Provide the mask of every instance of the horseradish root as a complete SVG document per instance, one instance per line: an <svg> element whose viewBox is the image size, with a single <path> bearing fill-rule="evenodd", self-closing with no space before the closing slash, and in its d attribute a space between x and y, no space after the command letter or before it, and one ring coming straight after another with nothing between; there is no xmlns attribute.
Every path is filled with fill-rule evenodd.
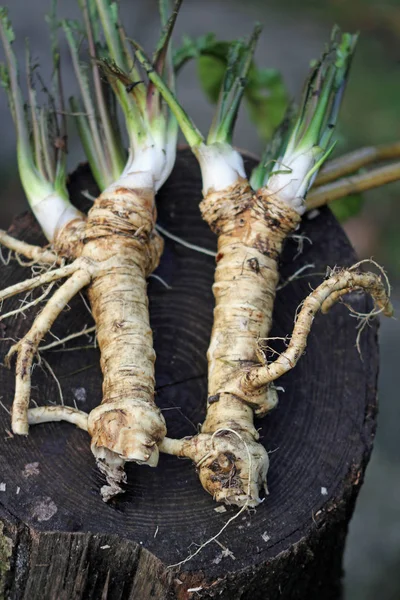
<svg viewBox="0 0 400 600"><path fill-rule="evenodd" d="M112 112L103 94L97 61L92 67L96 101L91 98L87 76L79 61L74 24L63 22L87 115L79 115L80 135L96 180L103 192L95 201L87 216L81 214L70 204L65 186L64 153L57 150L54 160L50 160L50 147L55 146L50 134L34 137L39 126L31 73L28 81L32 109L33 147L30 142L17 75L16 61L11 47L14 37L5 9L0 13L3 39L9 68L2 71L17 129L19 166L22 181L32 208L54 251L44 250L21 243L4 234L0 237L9 248L45 263L74 259L73 262L11 287L0 293L1 299L65 278L65 282L57 290L36 318L28 333L10 349L6 362L16 353L16 388L12 411L13 433L27 435L30 424L63 420L71 422L88 431L91 437L91 448L100 469L108 481L101 491L105 501L121 491L120 483L125 481L124 465L127 460L156 467L159 456L158 445L166 434L165 421L154 400L154 369L155 355L149 319L146 279L158 265L163 249L162 239L155 229L156 214L155 194L168 176L175 161L177 125L163 105L159 94L151 85L138 87L128 78L137 76L115 8L102 0L96 0L97 11L91 3L91 15L96 14L103 26L110 59L103 61L102 66L120 102L130 138L129 156L127 160L116 129L110 130ZM86 286L94 320L104 380L102 402L88 414L63 406L29 408L32 364L43 337L48 333L57 317L75 295ZM181 0L177 0L172 16L167 20L166 0L161 0L160 7L164 27L156 53L155 68L159 74L171 74L171 58L168 48L171 34ZM89 48L94 53L100 41L94 38L86 0L79 2L84 13ZM91 115L92 102L96 112Z"/></svg>
<svg viewBox="0 0 400 600"><path fill-rule="evenodd" d="M263 190L255 194L244 179L225 192L210 192L201 203L202 216L218 235L217 264L213 289L215 298L214 321L208 353L208 392L207 415L200 434L184 444L180 453L195 461L203 487L217 500L230 504L256 506L260 501L259 490L267 487L268 454L258 441L259 435L253 423L253 413L263 416L277 404L277 394L274 388L266 386L251 393L242 390L234 383L239 373L260 361L258 340L267 336L271 327L272 313L278 279L278 261L284 239L297 225L300 219L298 213Z"/></svg>
<svg viewBox="0 0 400 600"><path fill-rule="evenodd" d="M324 313L346 293L356 290L362 290L370 294L375 302L377 309L387 316L392 316L393 310L381 279L373 273L361 273L348 269L336 273L316 288L304 301L298 314L290 342L286 350L272 363L236 369L228 386L235 390L236 394L220 393L208 398L207 416L201 433L193 437L180 440L164 439L160 447L163 452L192 459L196 465L202 485L218 501L223 501L228 504L255 506L260 502L259 493L263 488L267 494L267 474L269 463L268 454L262 445L257 442L258 436L253 424L253 411L242 399L251 397L259 391L263 390L275 380L295 366L306 348L308 335L314 318L319 309Z"/></svg>
<svg viewBox="0 0 400 600"><path fill-rule="evenodd" d="M17 130L19 171L31 207L52 249L31 246L0 232L0 240L12 250L53 269L0 292L0 300L56 281L64 280L36 318L28 333L12 347L6 360L17 354L15 399L12 410L13 433L26 435L30 425L53 421L67 421L88 432L97 465L108 481L101 491L105 502L121 491L121 483L126 481L124 466L127 460L156 467L160 450L193 460L204 488L217 500L244 507L258 505L267 491L268 456L254 424L254 416L265 416L278 402L274 381L297 363L306 346L311 323L318 310L325 311L352 289L365 290L373 296L378 310L390 315L391 307L379 277L353 269L339 271L310 294L300 309L289 346L275 362L267 364L260 341L269 335L278 280L278 263L286 237L296 230L307 207L306 196L333 147L332 138L357 37L334 32L330 46L312 70L297 117L287 131L282 127L248 182L241 155L231 146L234 126L260 29L257 25L249 40L231 44L216 115L206 140L174 97L174 81L169 41L181 0L176 0L171 16L167 19L168 0L160 0L163 31L152 62L137 44L132 44L148 78L141 80L126 36L118 20L117 5L106 0L79 0L91 61L92 85L78 57L82 31L71 21L62 22L82 98L70 100L83 146L101 193L86 217L71 204L66 190L64 109L61 92L58 49L53 45L56 102L47 111L37 106L33 70L28 53L28 81L29 111L25 111L12 46L14 36L4 8L0 12L0 25L8 66L0 70ZM167 439L165 421L155 402L154 353L145 280L159 264L163 245L155 227L156 215L155 196L174 165L178 123L198 160L203 182L202 216L219 239L213 290L215 300L214 321L208 353L208 384L207 415L198 435L180 440ZM42 340L71 299L86 286L95 323L103 376L103 399L89 414L63 405L30 408L31 369ZM122 109L129 137L129 154L125 155L114 108L103 88L106 78ZM360 189L376 184L378 172L373 178L356 180ZM343 194L346 181L337 182L335 194ZM398 164L384 177L397 178ZM323 185L314 193L327 199Z"/></svg>
<svg viewBox="0 0 400 600"><path fill-rule="evenodd" d="M102 194L89 212L85 241L84 255L98 265L98 271L89 288L89 298L97 329L97 337L101 355L101 365L104 379L102 404L89 414L88 429L92 438L91 447L97 460L107 462L110 451L125 461L134 461L154 466L158 463L158 444L166 433L165 422L154 401L154 368L155 356L149 322L146 278L158 264L162 251L162 241L154 229L155 220L154 191L118 188L111 192ZM100 257L103 257L104 270L101 267Z"/></svg>
<svg viewBox="0 0 400 600"><path fill-rule="evenodd" d="M247 375L268 369L258 341L269 336L278 277L278 261L285 238L296 229L306 208L305 197L320 168L333 149L331 141L357 36L345 34L337 39L334 31L329 49L311 72L297 119L288 135L276 139L251 177L252 190L245 177L242 159L230 144L233 126L257 35L256 31L249 43L240 47L236 44L228 60L227 75L223 82L215 119L206 142L165 84L151 71L149 62L141 50L137 49L137 56L169 104L197 158L202 172L204 198L200 205L202 215L219 238L213 291L215 298L214 321L208 353L208 397L206 418L198 435L180 442L165 439L161 447L163 451L191 458L196 464L202 485L217 500L242 506L255 506L261 501L259 491L267 488L268 455L258 440L258 434L253 422L254 415L263 416L277 404L277 392L267 379L258 385L247 385Z"/></svg>

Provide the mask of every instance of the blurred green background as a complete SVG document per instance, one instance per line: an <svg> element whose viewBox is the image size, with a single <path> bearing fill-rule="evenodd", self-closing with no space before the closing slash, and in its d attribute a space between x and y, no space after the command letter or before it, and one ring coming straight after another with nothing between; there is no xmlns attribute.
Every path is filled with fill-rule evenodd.
<svg viewBox="0 0 400 600"><path fill-rule="evenodd" d="M265 25L256 55L258 65L281 70L290 97L298 98L311 59L318 57L328 39L332 25L336 23L343 29L361 33L341 116L336 156L362 146L400 140L400 0L245 0L185 0L176 28L177 41L185 34L200 35L213 30L219 39L231 39L249 33L256 19ZM345 561L346 600L400 600L400 406L398 390L400 386L398 359L400 355L400 332L398 321L382 321L381 336L381 373L379 386L381 407L375 449L350 529ZM400 184L393 184L364 194L361 212L344 222L344 226L361 259L372 257L387 268L392 283L395 308L400 309ZM0 191L0 227L8 227L13 215L27 207L16 172L14 132L5 97L0 94ZM12 0L9 4L10 14L17 36L17 55L23 60L25 36L30 38L34 56L38 59L45 79L51 71L44 14L49 8L49 0ZM121 8L125 26L148 50L152 49L158 30L158 18L155 0L121 0ZM179 86L180 99L204 131L212 119L212 108L199 90L195 65L184 68ZM235 144L252 152L260 153L263 146L246 112L242 109L236 130ZM62 47L64 85L68 95L77 92L65 42ZM84 158L74 133L70 134L69 166L72 170ZM75 2L59 0L60 15L75 18L78 13Z"/></svg>

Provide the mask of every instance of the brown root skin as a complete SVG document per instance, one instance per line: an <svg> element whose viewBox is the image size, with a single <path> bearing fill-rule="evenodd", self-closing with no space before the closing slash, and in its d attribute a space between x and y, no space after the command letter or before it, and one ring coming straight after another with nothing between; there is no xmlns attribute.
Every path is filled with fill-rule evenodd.
<svg viewBox="0 0 400 600"><path fill-rule="evenodd" d="M259 495L259 490L263 488L267 494L267 473L269 465L268 454L264 447L254 439L252 435L245 431L237 431L237 429L221 428L213 434L200 434L193 439L193 453L191 457L195 463L198 470L200 480L205 490L212 495L216 501L239 506L246 505L252 507L257 506L262 500Z"/></svg>
<svg viewBox="0 0 400 600"><path fill-rule="evenodd" d="M272 381L294 367L306 347L307 337L316 313L320 309L325 312L346 293L359 288L370 293L374 300L378 310L387 316L392 316L393 309L381 279L373 273L360 273L355 270L347 269L336 273L317 288L306 298L297 317L291 341L286 351L274 362L268 365L258 365L250 369L239 371L234 376L240 394L236 396L230 392L216 394L208 399L207 416L200 434L191 438L180 440L172 440L165 438L160 445L161 451L179 456L190 458L196 465L202 485L216 500L240 506L256 506L260 503L259 490L263 488L267 493L267 474L269 462L267 452L258 441L258 434L253 425L253 409L243 399L247 394L251 397L255 390L268 390L276 395L276 391L270 387Z"/></svg>
<svg viewBox="0 0 400 600"><path fill-rule="evenodd" d="M81 256L83 248L83 241L86 225L86 216L82 213L80 217L74 219L65 224L63 227L56 231L52 245L57 255L67 259L68 260L76 259L77 257Z"/></svg>
<svg viewBox="0 0 400 600"><path fill-rule="evenodd" d="M267 337L271 326L273 305L279 276L277 262L286 236L297 227L301 217L298 213L266 190L252 191L246 179L239 179L235 185L223 192L210 192L200 204L203 217L218 236L217 263L213 291L215 298L214 321L208 355L208 394L207 415L200 434L182 444L181 455L190 457L196 464L203 487L218 501L241 506L255 506L260 503L259 489L265 488L269 461L267 452L258 441L258 434L253 424L254 412L262 417L277 404L277 393L272 387L248 391L240 386L243 371L260 364L259 339Z"/></svg>
<svg viewBox="0 0 400 600"><path fill-rule="evenodd" d="M158 264L163 246L162 240L154 230L155 219L154 194L151 190L118 188L110 193L103 193L96 201L88 216L83 255L98 261L118 257L118 263L111 271L107 269L98 272L89 289L89 298L97 328L97 338L101 354L101 365L103 373L103 402L89 414L88 429L92 438L91 447L96 460L102 459L108 473L107 478L111 486L115 473L112 465L107 465L110 452L123 461L133 461L155 467L158 462L158 444L166 434L165 420L154 403L154 370L155 354L149 321L146 278Z"/></svg>
<svg viewBox="0 0 400 600"><path fill-rule="evenodd" d="M297 319L289 347L273 364L266 364L258 345L260 339L267 338L271 327L273 307L278 279L278 261L285 237L297 228L301 215L276 194L270 194L266 187L253 194L246 180L239 179L236 184L223 192L212 192L200 203L203 217L218 236L218 255L213 290L215 298L214 321L208 353L208 395L207 415L199 436L193 438L192 445L185 444L186 454L196 462L203 487L217 499L228 503L256 505L259 501L258 489L266 486L268 456L260 444L253 423L253 411L261 417L277 404L277 393L270 383L294 366L304 350L314 316L320 308L327 308L347 291L361 287L371 293L378 307L389 314L390 310L385 290L379 278L372 274L360 274L350 270L341 272L323 284L306 299ZM218 436L220 431L231 432L225 448L224 439ZM305 208L299 204L299 213ZM329 295L334 294L330 305Z"/></svg>
<svg viewBox="0 0 400 600"><path fill-rule="evenodd" d="M103 375L103 402L88 415L87 428L92 437L91 448L101 471L106 475L108 484L102 491L105 501L120 491L125 478L123 467L126 461L134 461L151 466L157 466L159 456L158 445L166 434L165 420L154 402L154 370L155 354L149 321L146 277L157 267L163 248L163 240L154 230L156 217L153 190L115 187L107 190L96 200L86 219L77 218L67 224L57 233L54 245L58 252L68 257L78 256L73 263L25 283L5 290L4 297L68 276L65 282L55 293L38 316L28 334L11 349L9 358L17 351L16 392L12 412L14 433L27 435L29 424L51 420L49 411L28 412L31 385L30 380L32 362L42 338L48 332L57 316L76 293L86 285L95 322ZM83 425L82 415L60 410L54 411L54 420L69 420Z"/></svg>
<svg viewBox="0 0 400 600"><path fill-rule="evenodd" d="M158 444L166 434L166 428L164 419L161 413L156 407L150 411L148 407L137 400L130 400L126 398L118 403L112 402L111 409L104 403L89 413L88 430L92 438L91 445L93 454L98 458L104 448L111 450L124 461L133 461L151 466L157 466L159 457ZM120 404L121 408L115 407Z"/></svg>
<svg viewBox="0 0 400 600"><path fill-rule="evenodd" d="M191 459L196 466L202 486L217 501L230 505L256 507L263 501L260 497L259 492L262 488L267 495L267 475L269 464L268 454L264 447L257 441L257 437L246 431L239 430L236 425L235 430L228 427L219 429L212 433L201 433L193 437L182 440L171 440L165 437L160 446L160 450L166 453Z"/></svg>
<svg viewBox="0 0 400 600"><path fill-rule="evenodd" d="M258 442L259 436L253 424L253 408L238 397L230 393L221 393L217 401L208 406L207 415L197 442L193 438L196 451L193 459L199 471L200 480L205 490L209 492L217 501L222 501L229 504L256 506L260 503L259 490L264 488L267 492L267 483L266 479L269 464L268 455L264 447Z"/></svg>
<svg viewBox="0 0 400 600"><path fill-rule="evenodd" d="M267 390L246 395L235 383L238 373L260 363L258 340L267 337L271 327L273 306L279 276L277 263L286 236L297 227L300 220L299 214L263 189L254 194L246 180L239 180L237 184L223 193L211 193L200 204L203 217L218 236L217 263L213 288L215 298L214 321L208 353L209 398L229 391L237 401L252 405L260 415L269 411L277 402Z"/></svg>

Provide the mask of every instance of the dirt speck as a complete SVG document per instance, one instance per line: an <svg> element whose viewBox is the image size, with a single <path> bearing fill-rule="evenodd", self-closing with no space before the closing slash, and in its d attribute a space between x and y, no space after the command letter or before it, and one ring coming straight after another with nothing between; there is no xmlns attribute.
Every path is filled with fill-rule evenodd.
<svg viewBox="0 0 400 600"><path fill-rule="evenodd" d="M33 476L39 475L40 471L39 466L39 462L32 462L34 463L30 463L26 464L22 472L22 475L26 478Z"/></svg>
<svg viewBox="0 0 400 600"><path fill-rule="evenodd" d="M75 400L79 403L85 403L87 398L86 388L82 387L77 387L79 388L73 388L72 390Z"/></svg>
<svg viewBox="0 0 400 600"><path fill-rule="evenodd" d="M32 514L33 518L40 522L47 521L53 517L56 513L58 509L56 505L53 500L49 497L41 497L36 500L33 505L32 510Z"/></svg>
<svg viewBox="0 0 400 600"><path fill-rule="evenodd" d="M261 535L261 536L264 542L268 542L270 539L270 537L266 531Z"/></svg>

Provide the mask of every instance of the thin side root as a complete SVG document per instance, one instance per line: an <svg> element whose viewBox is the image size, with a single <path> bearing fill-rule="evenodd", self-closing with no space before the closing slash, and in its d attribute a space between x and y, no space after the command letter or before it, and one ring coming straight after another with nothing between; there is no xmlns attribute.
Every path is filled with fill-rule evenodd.
<svg viewBox="0 0 400 600"><path fill-rule="evenodd" d="M29 425L35 425L43 423L65 421L75 425L82 430L87 431L88 414L75 408L57 405L55 406L46 406L29 409L27 416Z"/></svg>
<svg viewBox="0 0 400 600"><path fill-rule="evenodd" d="M28 333L11 348L6 358L6 364L10 364L11 356L18 351L16 370L16 382L15 395L12 410L12 429L14 434L26 435L29 429L28 420L28 410L31 387L31 370L33 359L38 349L40 342L52 326L56 318L75 295L90 282L90 276L88 272L81 270L73 274L54 294L37 317Z"/></svg>
<svg viewBox="0 0 400 600"><path fill-rule="evenodd" d="M332 292L330 296L322 303L321 308L321 313L326 314L327 314L332 307L345 295L353 291L349 288L344 288L341 290L339 290Z"/></svg>
<svg viewBox="0 0 400 600"><path fill-rule="evenodd" d="M359 289L363 290L373 297L377 310L370 314L377 314L381 312L386 316L393 316L393 309L387 293L380 277L373 273L361 273L348 269L335 274L318 286L305 300L297 316L290 343L285 351L273 362L267 365L253 367L243 375L241 383L244 389L251 390L262 388L278 378L295 366L306 348L308 335L316 313L320 310L325 312L346 293Z"/></svg>
<svg viewBox="0 0 400 600"><path fill-rule="evenodd" d="M187 445L191 443L190 440L192 438L188 438L188 440L182 439L175 439L167 437L164 437L159 446L160 451L164 453L180 457L192 457L187 452Z"/></svg>
<svg viewBox="0 0 400 600"><path fill-rule="evenodd" d="M0 291L0 301L15 295L29 291L38 287L69 276L81 268L81 262L78 260L70 264L47 272L45 273L8 287Z"/></svg>
<svg viewBox="0 0 400 600"><path fill-rule="evenodd" d="M62 258L47 248L43 248L39 246L32 245L17 239L11 236L5 231L0 229L0 244L13 251L18 255L22 255L32 261L43 264L61 264Z"/></svg>
<svg viewBox="0 0 400 600"><path fill-rule="evenodd" d="M46 345L40 346L38 347L39 352L47 351L55 348L66 343L71 340L75 339L84 335L88 335L96 332L96 326L86 327L80 331L71 334L61 339L55 341Z"/></svg>
<svg viewBox="0 0 400 600"><path fill-rule="evenodd" d="M45 299L48 295L53 287L54 283L51 283L39 297L31 301L24 304L17 309L12 310L7 313L0 315L0 321L25 312L31 308L37 305Z"/></svg>

